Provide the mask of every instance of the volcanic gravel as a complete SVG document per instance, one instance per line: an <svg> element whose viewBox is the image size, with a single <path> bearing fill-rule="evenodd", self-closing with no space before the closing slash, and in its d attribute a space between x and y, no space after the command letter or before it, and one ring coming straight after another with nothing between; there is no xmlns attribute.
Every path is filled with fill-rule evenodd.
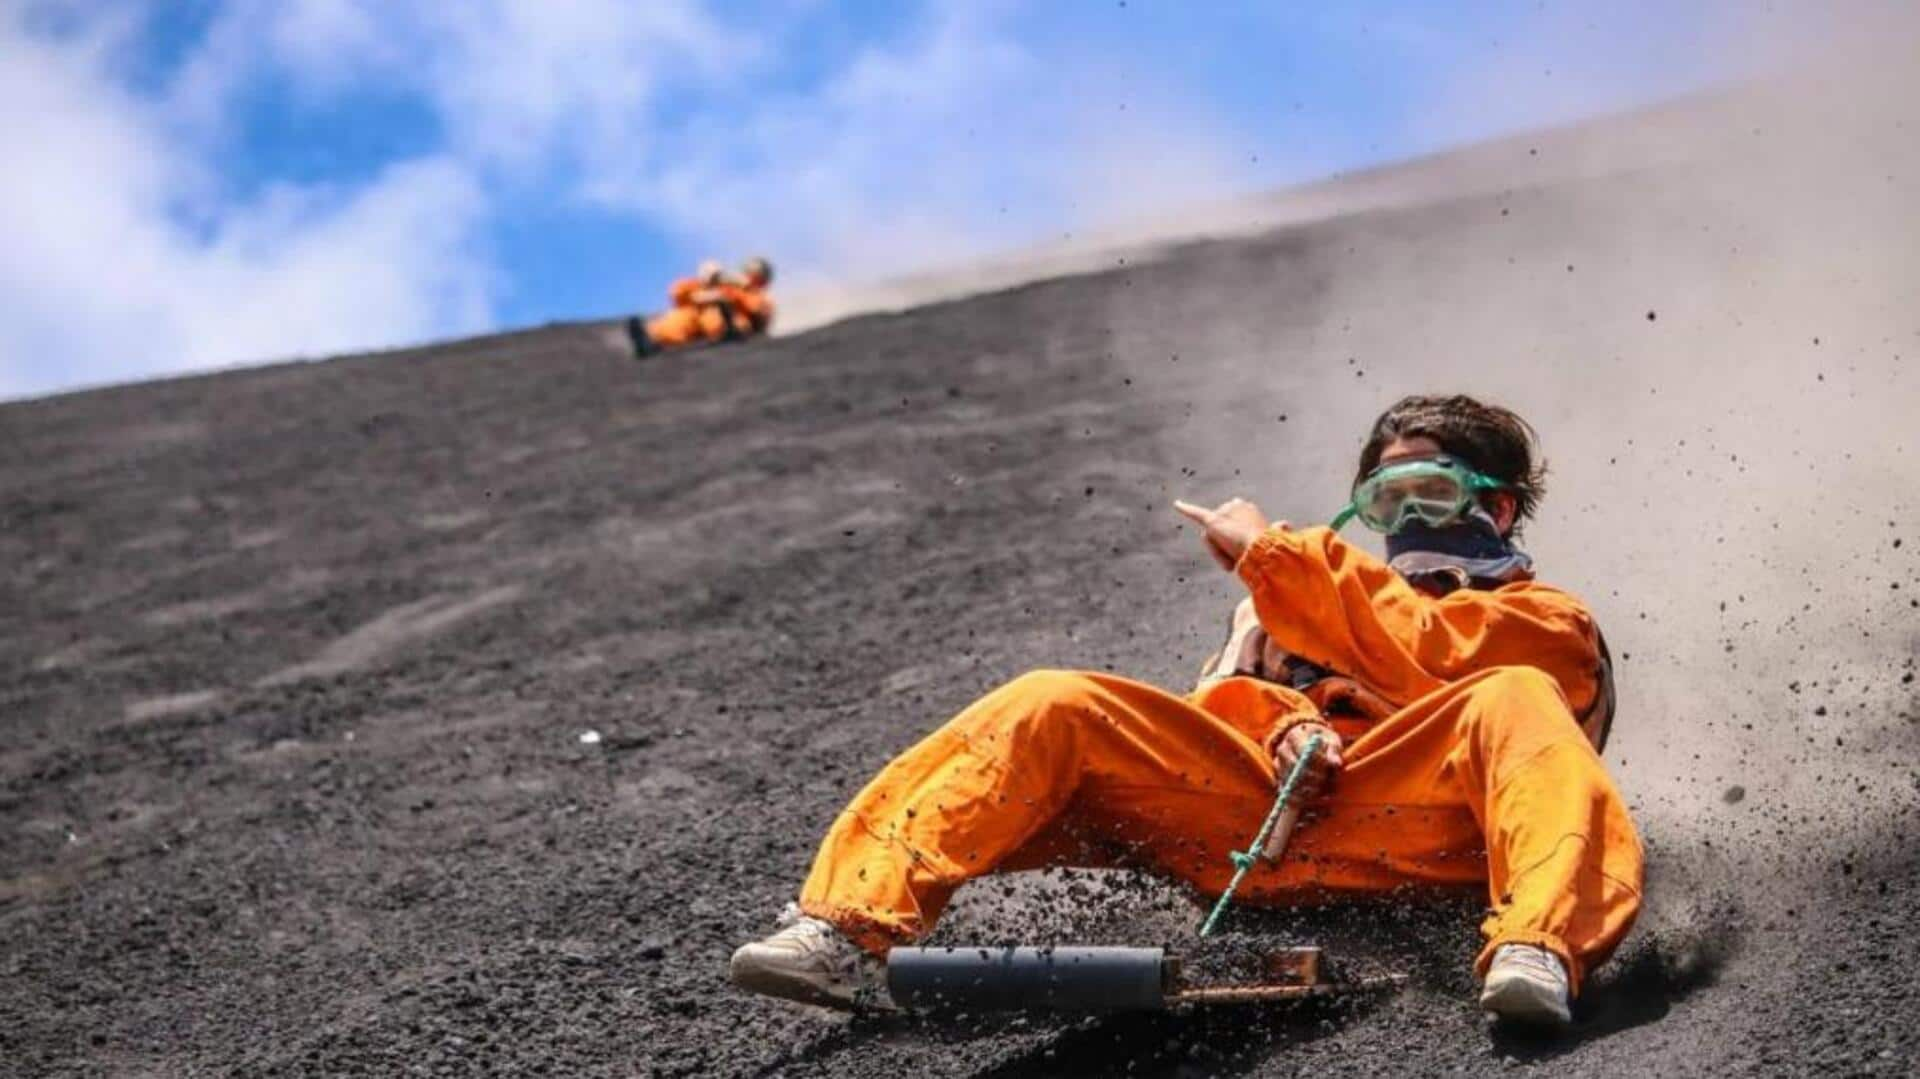
<svg viewBox="0 0 1920 1079"><path fill-rule="evenodd" d="M1314 269L1353 234L1325 228L1187 246L1154 261L756 343L634 363L604 324L565 325L399 353L219 374L0 406L0 1057L11 1075L1423 1075L1545 1068L1572 1074L1911 1074L1920 1007L1911 786L1818 822L1800 812L1693 835L1649 824L1650 902L1642 926L1584 997L1573 1034L1546 1042L1489 1033L1472 1004L1475 904L1392 903L1295 915L1235 912L1230 941L1315 939L1352 963L1409 974L1404 991L1314 1006L1126 1017L850 1018L738 994L724 978L730 949L771 929L835 812L887 758L996 682L1038 665L1108 669L1184 687L1223 624L1230 590L1165 507L1173 494L1228 495L1231 475L1189 471L1176 433L1209 422L1150 373L1204 358L1114 334L1112 311L1151 301L1186 318L1286 322L1322 287ZM1173 887L1121 875L1076 872L969 887L939 940L1166 944L1190 953L1199 909ZM1286 358L1288 386L1357 379L1332 351ZM1293 268L1298 296L1236 291L1251 265ZM1299 394L1256 405L1266 421L1310 408ZM1880 737L1884 752L1914 758L1909 722ZM1712 798L1758 821L1762 796Z"/></svg>

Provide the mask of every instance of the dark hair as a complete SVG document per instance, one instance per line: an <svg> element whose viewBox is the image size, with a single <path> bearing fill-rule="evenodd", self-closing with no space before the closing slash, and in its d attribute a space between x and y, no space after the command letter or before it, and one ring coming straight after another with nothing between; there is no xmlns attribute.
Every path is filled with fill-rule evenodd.
<svg viewBox="0 0 1920 1079"><path fill-rule="evenodd" d="M1425 436L1437 443L1443 451L1488 476L1508 484L1516 503L1515 524L1530 518L1545 492L1546 463L1538 457L1538 438L1533 428L1513 411L1463 395L1441 396L1415 395L1396 402L1377 418L1360 455L1356 484L1378 467L1384 448L1397 438Z"/></svg>

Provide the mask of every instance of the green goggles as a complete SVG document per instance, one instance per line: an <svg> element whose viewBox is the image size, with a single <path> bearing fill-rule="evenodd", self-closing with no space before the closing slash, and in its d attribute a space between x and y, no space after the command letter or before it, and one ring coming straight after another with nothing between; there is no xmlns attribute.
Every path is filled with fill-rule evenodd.
<svg viewBox="0 0 1920 1079"><path fill-rule="evenodd" d="M1448 457L1436 457L1392 463L1376 469L1354 488L1351 502L1330 523L1335 531L1355 517L1372 530L1388 535L1396 534L1414 519L1436 527L1458 522L1469 512L1482 492L1505 489L1510 485L1478 472Z"/></svg>

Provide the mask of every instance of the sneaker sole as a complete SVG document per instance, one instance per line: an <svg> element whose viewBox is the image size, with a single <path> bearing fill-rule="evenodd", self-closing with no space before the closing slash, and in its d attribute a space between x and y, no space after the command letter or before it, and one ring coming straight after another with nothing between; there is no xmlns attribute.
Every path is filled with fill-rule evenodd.
<svg viewBox="0 0 1920 1079"><path fill-rule="evenodd" d="M1571 1014L1565 1004L1553 999L1550 992L1519 978L1512 978L1487 985L1480 998L1480 1006L1490 1015L1502 1022L1541 1028L1563 1029L1571 1025Z"/></svg>

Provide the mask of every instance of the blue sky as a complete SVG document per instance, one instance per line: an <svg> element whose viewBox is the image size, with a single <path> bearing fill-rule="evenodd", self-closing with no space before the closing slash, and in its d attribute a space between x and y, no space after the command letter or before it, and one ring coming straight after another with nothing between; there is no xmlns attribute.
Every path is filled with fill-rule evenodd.
<svg viewBox="0 0 1920 1079"><path fill-rule="evenodd" d="M395 345L552 319L610 315L656 303L669 279L704 257L772 256L785 286L857 282L992 252L1135 217L1668 96L1751 71L1768 32L1737 3L1273 3L1203 7L1166 0L1040 3L706 3L699 0L153 0L149 2L0 0L0 88L15 115L0 210L0 398L280 357Z"/></svg>

